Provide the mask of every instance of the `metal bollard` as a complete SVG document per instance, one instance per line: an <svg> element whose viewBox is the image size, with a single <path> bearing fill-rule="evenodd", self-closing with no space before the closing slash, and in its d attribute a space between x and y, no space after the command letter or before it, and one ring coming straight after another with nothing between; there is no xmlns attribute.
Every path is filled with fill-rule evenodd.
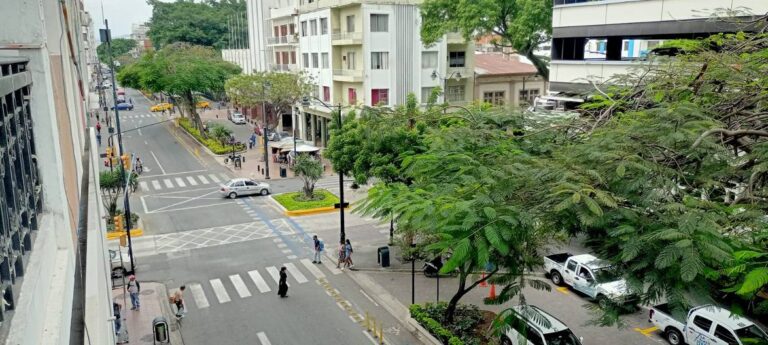
<svg viewBox="0 0 768 345"><path fill-rule="evenodd" d="M380 323L379 324L379 329L378 336L380 345L383 344L383 322L382 322Z"/></svg>

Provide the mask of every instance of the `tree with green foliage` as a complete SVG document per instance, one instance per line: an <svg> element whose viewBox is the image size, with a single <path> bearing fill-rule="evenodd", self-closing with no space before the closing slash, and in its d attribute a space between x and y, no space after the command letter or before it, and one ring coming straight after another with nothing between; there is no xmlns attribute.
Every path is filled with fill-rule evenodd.
<svg viewBox="0 0 768 345"><path fill-rule="evenodd" d="M153 92L165 92L180 99L182 104L186 107L196 126L204 136L203 125L196 111L196 93L218 92L224 89L224 84L227 79L240 72L240 68L233 64L222 60L220 54L210 47L195 46L183 43L176 43L167 46L156 52L148 52L137 62L128 66L118 73L117 77L121 85Z"/></svg>
<svg viewBox="0 0 768 345"><path fill-rule="evenodd" d="M513 48L519 53L529 59L536 67L539 74L548 79L549 73L548 58L534 55L534 51L541 44L549 41L552 33L552 22L553 0L425 0L421 5L421 14L423 21L421 27L421 35L423 43L430 45L440 40L448 32L459 32L469 41L481 36L494 35L500 38L493 42L496 46Z"/></svg>
<svg viewBox="0 0 768 345"><path fill-rule="evenodd" d="M322 177L323 171L322 163L317 159L307 154L298 154L292 168L295 173L303 182L303 190L305 200L313 200L315 195L314 194L315 183Z"/></svg>
<svg viewBox="0 0 768 345"><path fill-rule="evenodd" d="M225 89L228 97L233 103L247 107L258 107L264 102L273 109L272 115L267 120L266 128L276 128L281 114L290 112L293 106L311 93L312 89L315 87L304 73L259 72L252 74L234 76L226 82ZM265 88L265 84L270 86Z"/></svg>
<svg viewBox="0 0 768 345"><path fill-rule="evenodd" d="M136 48L136 41L132 39L118 38L113 38L111 43L112 57L110 60L106 43L101 43L97 48L97 55L100 62L109 65L111 60L115 61L118 60L128 61L129 58L133 58L129 54L132 49ZM123 66L125 65L121 62Z"/></svg>
<svg viewBox="0 0 768 345"><path fill-rule="evenodd" d="M221 124L215 124L208 128L211 136L219 142L222 146L227 144L233 132L232 130Z"/></svg>
<svg viewBox="0 0 768 345"><path fill-rule="evenodd" d="M239 41L247 43L247 33L245 24L236 28L240 31L233 34L229 31L235 28L229 22L233 16L238 15L242 18L245 18L246 8L245 2L241 0L202 1L184 0L177 0L173 2L168 2L157 0L147 0L153 9L151 18L148 23L149 28L148 35L156 49L178 42L224 49L231 45L233 37L237 37Z"/></svg>

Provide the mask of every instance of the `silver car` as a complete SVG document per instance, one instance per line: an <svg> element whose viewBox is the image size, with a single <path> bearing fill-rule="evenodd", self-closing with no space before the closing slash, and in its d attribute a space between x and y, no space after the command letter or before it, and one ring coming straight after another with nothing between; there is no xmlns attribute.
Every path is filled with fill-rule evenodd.
<svg viewBox="0 0 768 345"><path fill-rule="evenodd" d="M267 195L272 193L270 185L266 183L244 178L236 178L238 179L233 179L221 185L220 192L223 197L228 197L233 199L239 196L246 195Z"/></svg>

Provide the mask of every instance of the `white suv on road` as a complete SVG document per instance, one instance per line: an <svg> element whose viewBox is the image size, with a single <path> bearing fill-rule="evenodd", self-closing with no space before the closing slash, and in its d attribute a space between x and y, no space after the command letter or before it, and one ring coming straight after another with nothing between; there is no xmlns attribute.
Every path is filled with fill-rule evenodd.
<svg viewBox="0 0 768 345"><path fill-rule="evenodd" d="M230 119L233 123L238 124L246 124L246 120L244 115L240 113L234 113L230 115Z"/></svg>
<svg viewBox="0 0 768 345"><path fill-rule="evenodd" d="M508 328L501 337L501 345L581 345L582 338L577 338L567 326L559 320L536 306L530 305L519 305L512 308L514 321Z"/></svg>
<svg viewBox="0 0 768 345"><path fill-rule="evenodd" d="M243 195L260 195L264 196L272 193L270 185L266 183L244 178L236 178L224 183L220 188L220 192L223 197L228 197L233 199Z"/></svg>

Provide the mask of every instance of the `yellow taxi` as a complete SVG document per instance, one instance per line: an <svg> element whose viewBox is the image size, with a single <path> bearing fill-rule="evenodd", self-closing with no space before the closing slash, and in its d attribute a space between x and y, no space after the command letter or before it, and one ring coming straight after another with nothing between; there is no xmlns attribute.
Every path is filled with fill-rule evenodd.
<svg viewBox="0 0 768 345"><path fill-rule="evenodd" d="M155 112L163 111L172 109L172 104L168 103L160 103L150 107L150 111Z"/></svg>
<svg viewBox="0 0 768 345"><path fill-rule="evenodd" d="M198 101L196 104L197 109L198 108L202 108L206 109L210 108L210 102L205 100L201 101Z"/></svg>

